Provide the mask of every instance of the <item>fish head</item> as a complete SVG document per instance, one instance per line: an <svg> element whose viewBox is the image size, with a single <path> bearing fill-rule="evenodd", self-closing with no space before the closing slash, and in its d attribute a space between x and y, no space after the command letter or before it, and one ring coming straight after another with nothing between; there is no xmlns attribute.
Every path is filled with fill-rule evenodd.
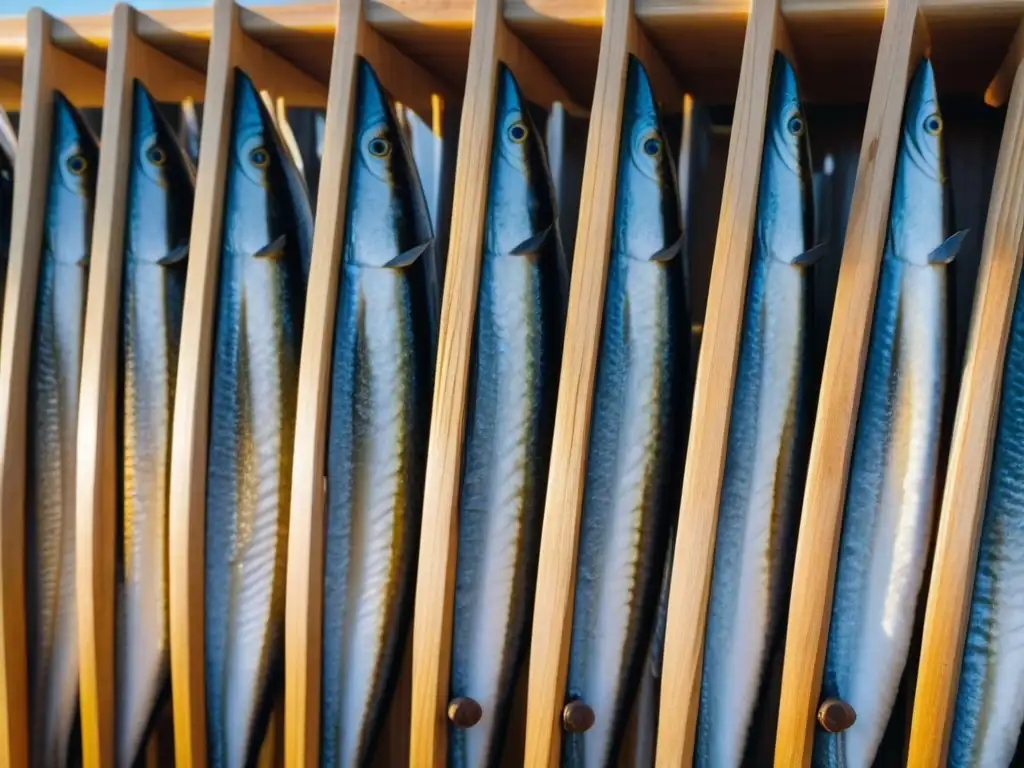
<svg viewBox="0 0 1024 768"><path fill-rule="evenodd" d="M293 187L289 176L291 161L279 135L273 118L251 79L236 67L233 123L232 148L227 177L228 190L225 220L225 245L237 253L256 258L275 258L284 254L287 248L297 246L287 241L298 236L289 206Z"/></svg>
<svg viewBox="0 0 1024 768"><path fill-rule="evenodd" d="M947 201L944 140L943 136L944 126L939 104L933 67L928 58L921 58L907 91L890 208L889 226L890 250L894 256L912 264L923 265L928 263L930 255L946 238Z"/></svg>
<svg viewBox="0 0 1024 768"><path fill-rule="evenodd" d="M811 204L811 164L806 122L801 106L795 70L784 55L777 52L774 59L766 120L758 198L757 236L766 253L786 263L792 263L810 248L813 235L813 210Z"/></svg>
<svg viewBox="0 0 1024 768"><path fill-rule="evenodd" d="M357 100L355 130L351 149L346 234L349 261L361 266L377 268L401 268L411 266L433 242L432 227L418 171L390 99L369 63L360 57L358 65Z"/></svg>
<svg viewBox="0 0 1024 768"><path fill-rule="evenodd" d="M96 140L76 108L59 92L55 92L45 232L46 245L57 262L71 264L86 264L91 246L92 223L98 160L98 148Z"/></svg>
<svg viewBox="0 0 1024 768"><path fill-rule="evenodd" d="M613 244L617 251L639 261L666 261L679 253L683 235L679 194L676 174L652 89L643 66L635 56L629 55L626 95L624 99L613 228Z"/></svg>
<svg viewBox="0 0 1024 768"><path fill-rule="evenodd" d="M498 69L487 209L486 246L491 253L504 255L537 253L548 239L556 237L557 224L553 182L550 177L543 138L532 121L527 102L507 65L499 64Z"/></svg>
<svg viewBox="0 0 1024 768"><path fill-rule="evenodd" d="M179 262L187 253L190 231L192 204L194 193L194 172L174 134L148 90L137 79L134 84L132 156L130 170L129 234L131 253L140 260L151 263L168 264Z"/></svg>

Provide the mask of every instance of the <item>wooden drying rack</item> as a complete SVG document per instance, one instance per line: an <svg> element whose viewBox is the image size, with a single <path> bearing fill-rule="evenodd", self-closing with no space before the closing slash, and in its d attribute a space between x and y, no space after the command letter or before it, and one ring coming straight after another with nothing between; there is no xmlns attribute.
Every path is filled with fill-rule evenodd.
<svg viewBox="0 0 1024 768"><path fill-rule="evenodd" d="M0 105L20 113L14 222L0 343L0 766L27 764L23 557L27 366L41 236L53 90L59 87L77 106L104 106L79 420L78 563L82 725L86 767L113 765L114 421L115 349L134 77L142 80L160 100L197 99L205 104L173 430L171 518L171 631L176 755L180 765L203 766L206 754L202 654L204 492L212 326L235 65L290 105L326 107L327 122L301 362L289 549L285 659L284 760L288 766L317 765L325 411L346 194L356 55L366 56L395 97L424 115L462 106L429 451L410 666L391 748L378 764L444 765L458 487L479 267L497 62L509 64L530 100L590 115L532 638L525 729L512 736L527 766L558 765L575 559L608 254L627 54L643 60L665 112L681 110L684 90L700 99L736 104L698 368L673 574L661 703L657 766L683 766L692 761L709 583L753 221L772 56L779 49L792 56L810 100L870 99L826 357L797 554L775 759L779 767L808 764L819 693L844 493L909 65L919 52L959 62L949 88L980 94L1005 56L987 95L991 104L1010 102L984 240L983 259L941 513L909 752L911 766L937 766L944 763L999 399L1000 376L1024 241L1024 32L1013 33L1024 14L1024 0L877 0L377 0L251 8L216 0L212 9L142 13L119 4L110 15L55 19L36 9L23 18L0 18Z"/></svg>

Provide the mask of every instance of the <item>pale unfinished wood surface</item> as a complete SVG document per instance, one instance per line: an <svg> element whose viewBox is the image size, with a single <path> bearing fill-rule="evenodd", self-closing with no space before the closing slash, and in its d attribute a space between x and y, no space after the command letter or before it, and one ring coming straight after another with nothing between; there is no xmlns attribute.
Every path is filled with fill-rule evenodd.
<svg viewBox="0 0 1024 768"><path fill-rule="evenodd" d="M471 348L475 320L488 181L492 141L497 65L500 60L510 68L528 99L546 106L557 99L578 115L582 111L542 63L505 25L500 0L481 0L476 7L461 125L445 283L441 313L419 554L413 634L413 698L410 757L413 766L445 766L447 753L446 709L448 702L454 581L457 552L458 509Z"/></svg>
<svg viewBox="0 0 1024 768"><path fill-rule="evenodd" d="M426 117L446 91L446 86L398 51L368 25L361 0L342 0L337 9L337 34L334 47L310 277L307 292L299 378L290 517L285 642L286 687L285 691L284 746L287 764L314 766L319 762L320 675L321 671L324 504L326 420L342 240L346 216L351 137L355 128L355 97L358 56L366 57L388 92ZM400 686L395 701L408 697L408 691ZM397 735L386 729L382 738L387 741Z"/></svg>
<svg viewBox="0 0 1024 768"><path fill-rule="evenodd" d="M114 765L115 593L118 455L115 428L117 393L117 364L118 324L128 177L132 154L133 80L139 78L158 99L177 100L184 96L203 97L204 77L141 41L136 32L139 16L131 7L120 3L113 11L113 31L107 59L106 87L99 163L84 336L78 424L76 522L76 553L79 641L81 726L84 768Z"/></svg>
<svg viewBox="0 0 1024 768"><path fill-rule="evenodd" d="M670 591L662 677L659 723L670 725L659 729L656 757L659 768L692 764L699 703L706 620L736 368L741 338L749 261L756 214L758 185L774 51L788 48L776 0L753 0L747 29L711 277L697 371Z"/></svg>
<svg viewBox="0 0 1024 768"><path fill-rule="evenodd" d="M829 627L838 547L849 467L877 283L887 225L891 188L910 67L927 42L917 0L890 0L883 25L847 229L821 385L800 524L789 613L775 759L777 768L809 765Z"/></svg>
<svg viewBox="0 0 1024 768"><path fill-rule="evenodd" d="M103 73L57 49L51 37L52 18L35 8L26 17L27 44L20 110L20 134L15 169L15 188L10 255L4 301L0 358L0 544L0 765L28 765L28 706L24 578L25 493L27 440L26 425L28 373L38 271L44 224L54 90L68 82L83 90L102 87Z"/></svg>
<svg viewBox="0 0 1024 768"><path fill-rule="evenodd" d="M208 64L200 154L193 214L177 376L172 441L169 546L174 568L170 569L171 658L176 760L180 766L203 766L206 762L204 663L205 499L212 338L224 208L224 195L234 96L234 67L242 67L258 88L288 98L296 91L326 101L326 88L247 37L240 24L238 6L231 0L215 0L213 29Z"/></svg>
<svg viewBox="0 0 1024 768"><path fill-rule="evenodd" d="M529 667L525 762L530 766L558 765L573 607L576 558L598 350L610 248L619 144L628 55L634 53L644 64L662 109L679 110L683 94L638 27L631 0L607 0L588 138L568 307L538 569Z"/></svg>
<svg viewBox="0 0 1024 768"><path fill-rule="evenodd" d="M943 496L927 603L910 738L908 765L921 768L944 765L955 709L963 648L973 591L977 551L988 491L991 460L998 419L1006 346L1011 326L1024 246L1024 51L1022 26L1004 67L1015 73L989 209L979 275Z"/></svg>

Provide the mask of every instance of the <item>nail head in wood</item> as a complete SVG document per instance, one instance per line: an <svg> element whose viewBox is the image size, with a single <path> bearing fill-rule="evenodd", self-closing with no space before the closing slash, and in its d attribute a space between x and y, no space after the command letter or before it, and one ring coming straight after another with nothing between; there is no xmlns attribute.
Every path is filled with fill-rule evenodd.
<svg viewBox="0 0 1024 768"><path fill-rule="evenodd" d="M828 698L820 705L817 714L817 719L822 728L828 733L840 733L850 728L856 720L856 713L851 705L837 698Z"/></svg>
<svg viewBox="0 0 1024 768"><path fill-rule="evenodd" d="M467 729L476 725L482 717L482 706L473 699L468 697L456 697L448 704L447 715L449 720L456 729Z"/></svg>
<svg viewBox="0 0 1024 768"><path fill-rule="evenodd" d="M587 731L594 725L595 719L595 715L592 709L582 701L576 700L565 705L563 709L563 726L566 731L570 733L582 733Z"/></svg>

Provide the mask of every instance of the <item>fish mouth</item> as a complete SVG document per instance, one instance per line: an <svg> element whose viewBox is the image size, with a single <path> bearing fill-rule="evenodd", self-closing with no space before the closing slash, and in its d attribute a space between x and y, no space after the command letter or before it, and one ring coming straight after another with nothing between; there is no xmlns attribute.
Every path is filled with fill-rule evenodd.
<svg viewBox="0 0 1024 768"><path fill-rule="evenodd" d="M287 236L283 234L254 253L254 258L278 258L283 255L287 240Z"/></svg>

